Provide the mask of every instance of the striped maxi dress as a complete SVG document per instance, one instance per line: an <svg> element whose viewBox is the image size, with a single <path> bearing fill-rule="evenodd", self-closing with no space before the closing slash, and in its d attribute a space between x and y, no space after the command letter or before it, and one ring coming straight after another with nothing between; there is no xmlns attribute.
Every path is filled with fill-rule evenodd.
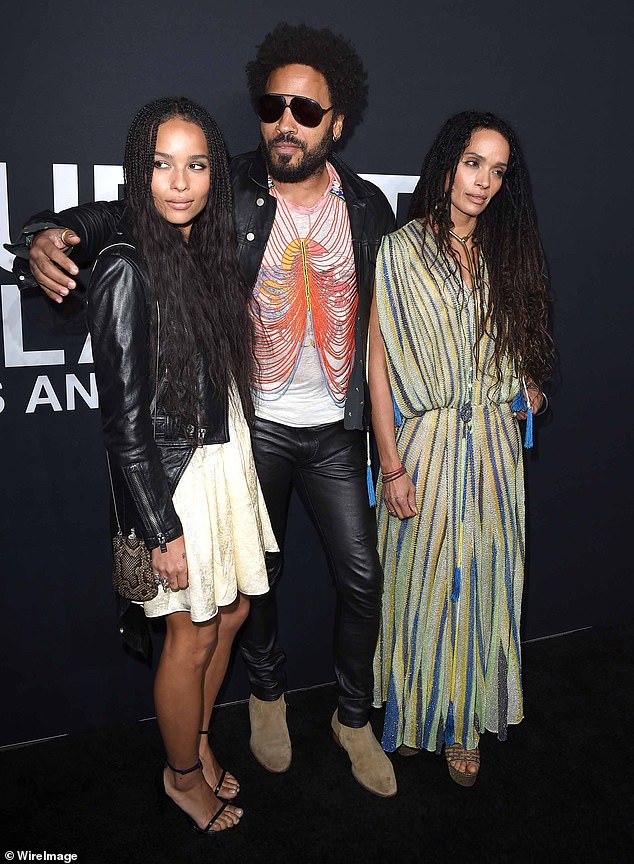
<svg viewBox="0 0 634 864"><path fill-rule="evenodd" d="M519 627L524 561L524 487L520 432L510 404L520 385L509 358L502 358L500 383L491 373L494 344L489 334L481 336L478 368L475 361L474 296L465 284L459 291L455 275L439 255L434 235L417 219L384 239L377 259L376 292L380 328L385 344L390 381L403 421L396 433L399 455L415 486L418 515L402 522L389 515L378 490L378 545L385 576L380 634L374 662L376 706L387 703L382 746L389 752L402 745L439 752L444 743L460 742L467 748L475 747L485 728L505 740L508 724L520 722L523 716Z"/></svg>

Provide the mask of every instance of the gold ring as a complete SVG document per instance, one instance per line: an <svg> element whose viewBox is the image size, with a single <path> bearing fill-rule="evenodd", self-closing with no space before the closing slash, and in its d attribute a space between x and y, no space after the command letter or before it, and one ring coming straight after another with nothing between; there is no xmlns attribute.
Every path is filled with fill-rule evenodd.
<svg viewBox="0 0 634 864"><path fill-rule="evenodd" d="M63 230L60 235L60 239L65 247L67 245L64 238L67 233L74 233L72 229L67 228L63 229Z"/></svg>

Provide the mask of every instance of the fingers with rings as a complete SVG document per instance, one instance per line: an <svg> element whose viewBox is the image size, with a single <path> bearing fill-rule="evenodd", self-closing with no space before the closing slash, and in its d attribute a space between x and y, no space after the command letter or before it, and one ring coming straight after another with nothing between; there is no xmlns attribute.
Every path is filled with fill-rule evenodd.
<svg viewBox="0 0 634 864"><path fill-rule="evenodd" d="M161 576L159 572L154 572L154 578L157 584L161 586L164 592L170 589L169 579L165 576Z"/></svg>

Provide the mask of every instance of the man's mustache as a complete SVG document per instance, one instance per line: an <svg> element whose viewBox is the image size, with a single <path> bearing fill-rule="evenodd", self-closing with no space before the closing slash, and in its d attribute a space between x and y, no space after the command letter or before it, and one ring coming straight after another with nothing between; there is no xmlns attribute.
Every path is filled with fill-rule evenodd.
<svg viewBox="0 0 634 864"><path fill-rule="evenodd" d="M305 150L305 143L299 140L289 133L280 133L268 142L268 147L270 148L279 144L291 144Z"/></svg>

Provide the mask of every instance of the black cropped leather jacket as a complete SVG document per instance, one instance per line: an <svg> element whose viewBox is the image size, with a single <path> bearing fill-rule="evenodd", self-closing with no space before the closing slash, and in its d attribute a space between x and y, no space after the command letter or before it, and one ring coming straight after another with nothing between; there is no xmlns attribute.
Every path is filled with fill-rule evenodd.
<svg viewBox="0 0 634 864"><path fill-rule="evenodd" d="M161 385L150 393L150 380L164 378L158 361L148 356L148 345L151 299L146 274L137 253L124 216L109 243L99 254L92 273L88 295L89 322L105 442L108 454L117 514L123 530L136 529L150 549L161 546L183 534L182 525L172 502L172 495L197 446L228 441L228 400L214 397L201 360L198 369L200 416L198 425L185 425L165 411L161 403Z"/></svg>

